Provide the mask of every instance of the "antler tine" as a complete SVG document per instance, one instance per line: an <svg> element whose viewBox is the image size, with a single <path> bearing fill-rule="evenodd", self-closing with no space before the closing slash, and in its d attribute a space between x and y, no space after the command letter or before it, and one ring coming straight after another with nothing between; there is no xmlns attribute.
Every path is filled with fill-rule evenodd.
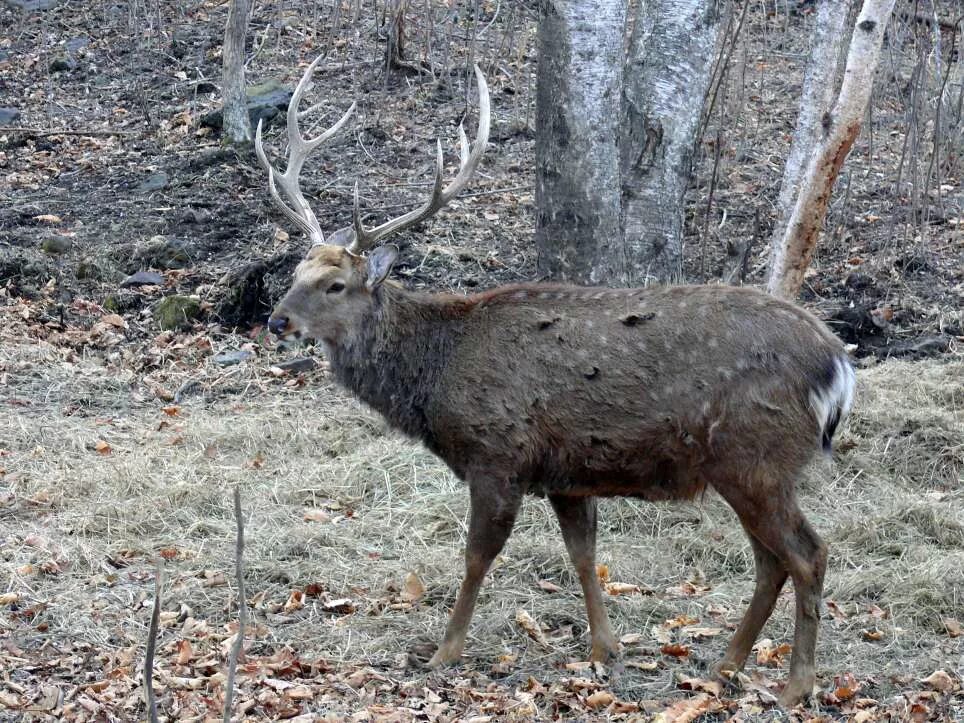
<svg viewBox="0 0 964 723"><path fill-rule="evenodd" d="M329 139L345 125L357 106L354 102L336 123L315 138L305 139L298 124L298 108L305 90L322 56L318 56L309 66L296 86L288 105L286 121L288 140L288 162L284 173L279 172L269 161L263 147L262 123L259 119L255 140L256 155L268 174L268 184L271 195L286 217L302 229L313 245L325 243L324 235L317 219L300 189L300 172L309 153ZM291 206L283 200L278 190L279 185Z"/></svg>
<svg viewBox="0 0 964 723"><path fill-rule="evenodd" d="M452 200L467 184L478 166L486 147L490 126L490 103L487 83L477 64L474 68L479 91L479 125L474 143L470 146L464 129L460 124L460 167L456 176L449 185L443 188L443 163L441 143L437 141L437 157L435 181L430 199L420 207L371 229L365 229L361 222L356 183L353 219L354 238L347 248L349 252L357 254L369 249L382 238L397 231L414 225L430 217Z"/></svg>

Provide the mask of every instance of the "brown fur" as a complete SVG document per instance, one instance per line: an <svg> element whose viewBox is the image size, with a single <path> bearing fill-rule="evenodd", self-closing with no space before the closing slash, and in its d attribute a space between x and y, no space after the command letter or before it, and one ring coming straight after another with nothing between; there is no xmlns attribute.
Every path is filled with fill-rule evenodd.
<svg viewBox="0 0 964 723"><path fill-rule="evenodd" d="M811 393L831 386L836 362L846 358L840 343L808 312L753 290L719 286L677 286L642 289L604 289L539 284L505 287L467 297L412 293L391 282L370 284L363 260L335 247L316 247L298 269L292 288L272 317L286 321L285 333L300 333L324 340L336 378L398 428L423 442L469 484L472 506L466 561L467 573L446 636L432 664L457 661L482 576L508 536L524 493L549 496L586 595L594 659L615 655L618 646L609 628L594 572L595 496L631 496L654 500L691 498L710 485L736 510L752 542L757 565L757 592L721 666L729 671L741 667L787 576L794 578L798 604L795 650L784 701L790 704L809 694L813 684L817 610L826 556L826 548L804 519L795 501L794 483L818 447L823 430L811 403ZM332 282L344 283L344 292L328 293Z"/></svg>

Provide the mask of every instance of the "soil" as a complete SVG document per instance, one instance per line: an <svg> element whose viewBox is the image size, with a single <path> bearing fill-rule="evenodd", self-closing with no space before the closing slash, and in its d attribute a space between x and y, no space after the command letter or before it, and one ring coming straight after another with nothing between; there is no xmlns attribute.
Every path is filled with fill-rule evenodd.
<svg viewBox="0 0 964 723"><path fill-rule="evenodd" d="M379 424L329 388L324 366L299 374L275 367L286 353L274 351L261 326L305 250L303 239L272 204L263 172L250 148L228 148L207 120L219 105L220 40L228 5L215 2L0 2L0 108L16 109L0 132L0 307L4 315L0 377L12 430L20 413L41 431L10 433L11 460L0 466L0 520L32 520L64 545L109 540L108 577L133 564L120 549L135 549L137 598L117 603L115 641L104 623L84 645L50 663L70 631L18 639L38 666L13 686L43 679L44 664L66 680L76 670L131 667L127 649L144 639L146 617L123 618L148 598L154 535L189 536L173 517L160 532L146 522L114 542L111 531L70 516L85 502L58 465L30 455L55 452L67 433L72 456L113 463L120 455L104 437L166 435L150 464L166 466L169 440L187 436L198 451L153 481L148 498L131 498L167 510L185 489L198 516L218 508L187 470L208 461L205 434L168 429L182 405L197 403L219 436L238 405L268 405L268 395L303 393L306 385L333 409L315 443L330 451L356 437L377 438L351 479L353 505L383 480L370 471L409 469L398 441L384 442ZM304 107L321 106L301 122L315 134L358 101L355 121L307 162L301 182L325 230L349 224L356 180L368 224L406 211L429 194L435 137L442 137L449 174L457 165L457 124L475 127L475 92L468 69L474 57L488 78L493 107L493 133L480 172L463 195L427 223L393 238L403 254L394 274L411 287L464 293L537 277L533 240L535 4L481 2L476 17L468 4L432 3L409 11L406 61L386 71L380 8L367 0L343 5L294 1L256 6L250 28L249 83L277 80L290 89L317 54L326 54ZM903 18L892 27L867 123L846 163L801 302L828 322L877 380L915 380L914 366L883 367L890 356L942 365L958 360L964 333L964 151L957 86L936 125L931 97L937 82L927 25ZM752 3L696 157L686 216L686 277L693 282L719 280L730 248L750 244L745 283L762 284L775 201L794 120L812 15L810 3ZM395 663L358 657L349 636L320 649L328 662L294 662L265 636L249 654L272 677L298 681L321 679L340 692L381 688L365 705L424 696L423 711L440 704L421 691L427 679L385 672ZM886 423L887 409L864 418L873 449L891 449L888 440L916 440L941 461L940 481L911 496L933 502L930 520L959 504L960 396L948 391L931 414ZM516 669L496 630L480 633L492 670L429 679L452 710L507 716L527 705L543 657ZM936 611L913 654L912 680L881 682L865 669L862 688L893 696L909 685L903 712L921 704L935 719L958 714L939 685L917 683L961 651L935 620L953 619L953 594L917 607ZM607 675L574 667L587 683L569 683L543 714L591 716L615 704L588 697L609 687ZM273 424L316 423L297 415L305 397L285 398L284 407L245 427L244 461L227 467L257 471ZM897 635L900 627L872 610L874 597L853 574L840 589L855 601L846 626L878 624ZM428 592L429 619L396 618L393 645L421 624L438 630L458 577L454 568L443 592ZM828 716L856 715L858 698L841 693L849 683L822 671ZM156 313L164 297L195 297L196 310L173 330L161 330ZM662 662L668 680L649 680L632 694L652 700L624 713L653 715L677 682ZM198 618L222 619L198 563L188 575ZM447 542L434 572L460 552L457 514L422 531ZM247 575L285 601L273 547ZM291 470L282 503L352 517L311 497ZM347 560L339 589L349 596L358 565L379 560L359 542ZM747 553L705 552L721 569L751 577ZM933 561L961 553L950 521L938 529ZM283 130L279 113L265 130L269 156L283 165ZM661 600L632 608L635 620L687 608ZM234 534L220 510L197 524L204 534ZM895 508L880 524L901 530L925 527ZM545 628L572 632L572 612L551 609ZM778 716L763 693L772 684L753 678L761 693L750 716ZM962 62L947 28L942 34L945 69ZM398 579L377 605L410 605ZM287 684L275 691L290 707L260 705L264 717L293 710ZM51 601L67 580L51 567L43 588ZM130 684L128 706L114 718L143 714L135 682ZM18 540L11 570L28 536L12 523L1 539ZM162 274L162 285L123 281L143 270ZM215 564L201 545L171 554ZM697 524L675 509L667 523L673 531ZM490 614L504 616L512 594L487 602ZM695 645L692 676L704 672L707 650ZM929 405L954 375L929 371L947 382L927 387ZM393 525L391 495L372 504ZM860 465L850 481L835 477L835 493L849 495ZM16 471L18 464L50 476L49 485ZM701 712L721 718L738 710L706 704ZM942 17L958 17L960 4L938 3ZM50 714L41 687L34 718ZM609 532L638 523L625 511ZM422 548L415 546L399 558L415 566ZM419 505L417 474L405 504ZM692 546L674 533L672 546L692 554ZM106 563L92 554L85 579ZM730 528L722 521L709 532L730 539ZM479 690L503 697L486 709ZM446 485L444 472L430 467L433 484ZM715 597L698 610L710 623ZM27 626L38 613L10 617ZM314 590L326 605L341 598ZM173 479L170 497L154 491ZM667 533L656 521L652 544ZM524 549L509 562L525 568ZM940 159L929 163L935 137ZM869 539L861 554L880 547Z"/></svg>

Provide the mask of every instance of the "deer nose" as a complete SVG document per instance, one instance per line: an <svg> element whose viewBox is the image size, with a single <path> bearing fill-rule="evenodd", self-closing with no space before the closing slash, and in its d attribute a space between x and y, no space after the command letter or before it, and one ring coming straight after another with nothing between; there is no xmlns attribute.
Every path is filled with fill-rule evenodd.
<svg viewBox="0 0 964 723"><path fill-rule="evenodd" d="M269 331L279 336L283 335L289 323L289 319L286 317L276 317L272 316L268 321L268 327Z"/></svg>

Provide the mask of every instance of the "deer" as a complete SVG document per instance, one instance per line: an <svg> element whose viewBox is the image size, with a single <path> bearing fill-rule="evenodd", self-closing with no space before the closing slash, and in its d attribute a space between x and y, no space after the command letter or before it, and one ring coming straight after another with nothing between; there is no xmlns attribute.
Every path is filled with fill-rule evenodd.
<svg viewBox="0 0 964 723"><path fill-rule="evenodd" d="M597 497L633 497L652 501L693 499L712 488L733 508L749 540L755 564L755 585L750 604L715 671L726 682L741 670L787 579L795 588L795 623L790 671L778 702L789 708L811 696L816 682L815 647L828 548L802 513L794 488L803 470L821 449L829 454L835 430L851 410L856 377L843 345L817 317L796 305L751 288L719 285L671 285L624 289L526 282L467 295L411 291L389 277L400 250L379 240L429 219L465 188L481 161L490 131L490 104L486 80L477 66L478 128L471 144L460 124L460 164L454 179L444 186L442 143L436 142L436 168L431 196L421 206L370 229L363 224L356 182L351 224L326 236L300 189L299 175L306 156L346 124L356 105L319 136L306 140L299 129L297 108L318 60L314 61L297 84L287 111L288 161L283 174L267 160L259 121L255 152L267 174L270 194L287 218L304 231L311 245L266 325L280 340L311 338L321 345L335 380L386 419L390 426L424 444L467 485L470 502L463 577L443 639L427 665L432 668L459 663L483 577L509 536L525 495L548 497L583 592L593 662L616 660L620 649L608 620L596 571Z"/></svg>

